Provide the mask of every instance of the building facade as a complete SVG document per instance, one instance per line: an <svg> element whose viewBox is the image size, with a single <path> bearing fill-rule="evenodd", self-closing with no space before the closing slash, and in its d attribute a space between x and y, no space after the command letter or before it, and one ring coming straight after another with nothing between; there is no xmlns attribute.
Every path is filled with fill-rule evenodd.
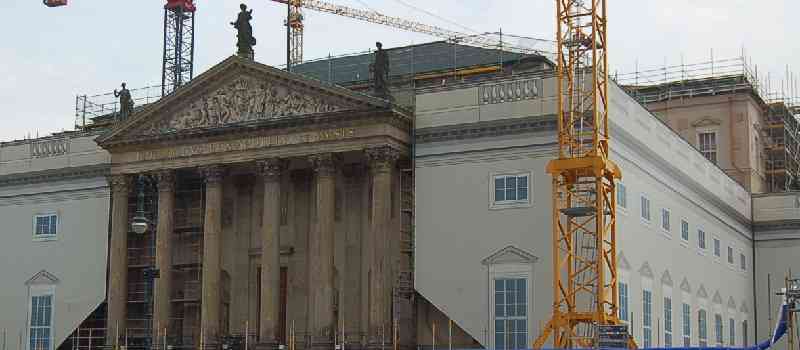
<svg viewBox="0 0 800 350"><path fill-rule="evenodd" d="M142 106L128 119L98 118L92 130L0 145L0 217L9 222L6 241L0 247L0 278L17 286L1 290L0 305L16 311L0 315L10 349L94 349L102 346L198 348L244 338L250 348L334 348L438 347L515 349L528 347L550 316L553 295L552 274L551 180L544 167L556 153L556 85L550 61L442 42L390 49L393 101L367 96L370 55L336 58L299 65L292 74L240 57L230 57L158 102ZM751 96L708 96L714 108L700 114L690 100L664 114L653 105L654 114L616 85L611 86L612 159L623 169L618 191L619 312L640 346L748 346L768 336L775 299L767 303L763 274L778 277L791 262L797 214L793 196L750 196L765 187L747 134L726 135L741 124L760 128ZM715 134L716 154L698 144L705 132Z"/></svg>
<svg viewBox="0 0 800 350"><path fill-rule="evenodd" d="M556 155L555 79L550 72L428 89L417 93L416 165L417 205L415 285L420 295L439 308L485 348L520 348L532 343L550 317L553 297L552 274L551 177L545 173L545 164ZM695 346L742 346L754 341L752 233L750 229L750 198L746 189L623 91L614 85L611 92L612 159L623 169L618 191L618 239L620 278L620 318L629 325L638 345L644 347Z"/></svg>
<svg viewBox="0 0 800 350"><path fill-rule="evenodd" d="M0 247L0 276L3 282L0 291L0 327L4 347L8 349L53 349L65 341L75 328L105 300L109 193L109 187L105 177L109 172L108 155L93 142L97 134L63 133L44 138L17 141L0 144L0 216L2 240Z"/></svg>

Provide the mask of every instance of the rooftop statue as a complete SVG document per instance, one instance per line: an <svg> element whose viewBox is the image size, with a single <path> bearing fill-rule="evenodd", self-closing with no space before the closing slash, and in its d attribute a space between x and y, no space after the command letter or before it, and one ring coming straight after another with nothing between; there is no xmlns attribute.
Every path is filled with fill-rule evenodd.
<svg viewBox="0 0 800 350"><path fill-rule="evenodd" d="M381 97L389 97L388 89L389 71L389 59L386 51L382 49L382 43L376 42L377 49L375 53L374 63L371 67L373 75L373 82L375 95Z"/></svg>
<svg viewBox="0 0 800 350"><path fill-rule="evenodd" d="M115 88L114 92L114 96L119 98L120 107L120 111L118 115L120 119L124 119L131 115L133 110L134 104L130 91L126 88L126 84L124 81L121 85L122 89L118 92Z"/></svg>
<svg viewBox="0 0 800 350"><path fill-rule="evenodd" d="M235 22L231 22L231 24L237 31L237 39L238 54L246 57L253 58L253 48L256 44L256 38L253 36L252 29L250 22L252 19L252 14L253 10L247 10L247 6L244 4L240 4L240 11Z"/></svg>

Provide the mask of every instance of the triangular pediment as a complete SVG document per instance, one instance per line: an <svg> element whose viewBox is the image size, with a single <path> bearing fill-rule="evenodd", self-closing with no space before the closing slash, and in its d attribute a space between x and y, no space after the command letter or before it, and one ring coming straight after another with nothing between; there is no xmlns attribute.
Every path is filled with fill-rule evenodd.
<svg viewBox="0 0 800 350"><path fill-rule="evenodd" d="M701 285L698 289L697 293L697 297L703 299L707 299L707 294L706 290L702 284Z"/></svg>
<svg viewBox="0 0 800 350"><path fill-rule="evenodd" d="M671 275L668 270L665 270L661 278L661 283L666 286L673 286L673 281L671 277Z"/></svg>
<svg viewBox="0 0 800 350"><path fill-rule="evenodd" d="M712 299L715 304L722 304L722 298L719 292L717 291L716 291Z"/></svg>
<svg viewBox="0 0 800 350"><path fill-rule="evenodd" d="M483 265L512 264L529 264L537 262L539 258L534 255L516 247L510 245L499 250L482 260Z"/></svg>
<svg viewBox="0 0 800 350"><path fill-rule="evenodd" d="M199 133L231 127L249 127L273 121L290 121L294 118L312 117L326 114L357 111L386 110L393 106L390 102L337 86L328 84L239 57L233 56L213 67L173 93L152 104L143 107L125 120L118 123L111 131L96 140L101 144L113 144L119 141L148 139L160 136L187 133Z"/></svg>
<svg viewBox="0 0 800 350"><path fill-rule="evenodd" d="M651 281L654 277L654 276L653 272L648 262L644 262L638 271L641 276L641 277L651 279Z"/></svg>
<svg viewBox="0 0 800 350"><path fill-rule="evenodd" d="M687 293L691 293L691 287L687 279L685 277L680 284L680 289L685 292Z"/></svg>
<svg viewBox="0 0 800 350"><path fill-rule="evenodd" d="M728 308L735 310L736 308L736 304L735 299L731 296L730 296L727 304Z"/></svg>
<svg viewBox="0 0 800 350"><path fill-rule="evenodd" d="M59 279L52 274L44 270L41 270L28 280L24 283L29 286L34 285L53 285L58 283Z"/></svg>

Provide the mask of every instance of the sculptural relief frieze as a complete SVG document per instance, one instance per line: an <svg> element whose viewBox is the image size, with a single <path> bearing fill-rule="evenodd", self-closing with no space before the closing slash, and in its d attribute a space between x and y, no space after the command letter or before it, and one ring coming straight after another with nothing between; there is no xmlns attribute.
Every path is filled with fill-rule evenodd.
<svg viewBox="0 0 800 350"><path fill-rule="evenodd" d="M159 120L147 126L140 134L145 135L156 135L190 129L215 127L245 122L320 113L333 112L345 109L341 104L335 104L325 97L312 95L305 91L296 91L285 85L265 80L261 80L249 77L240 77L221 88L204 95L176 113L171 117Z"/></svg>

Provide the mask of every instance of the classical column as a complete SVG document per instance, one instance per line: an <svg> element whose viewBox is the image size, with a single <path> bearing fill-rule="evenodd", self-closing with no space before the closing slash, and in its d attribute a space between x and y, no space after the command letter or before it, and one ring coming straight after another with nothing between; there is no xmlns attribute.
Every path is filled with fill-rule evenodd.
<svg viewBox="0 0 800 350"><path fill-rule="evenodd" d="M335 168L336 157L331 153L324 153L311 156L309 158L316 173L316 231L310 242L311 252L310 251L311 273L314 282L311 286L312 304L312 321L313 343L314 347L331 349L333 341L333 332L335 325L333 309L334 293L333 289L334 249L335 201Z"/></svg>
<svg viewBox="0 0 800 350"><path fill-rule="evenodd" d="M263 207L261 233L262 248L261 263L261 293L260 298L261 302L259 336L259 341L264 348L275 349L278 345L280 326L280 245L279 237L280 233L281 197L281 176L286 167L286 161L279 159L268 159L257 162L258 169L263 178L264 184Z"/></svg>
<svg viewBox="0 0 800 350"><path fill-rule="evenodd" d="M175 177L173 171L169 170L155 173L158 184L158 212L156 232L156 267L159 271L159 278L155 279L155 291L153 321L154 325L154 336L160 335L160 330L169 327L169 321L171 313L172 277L172 242L174 223Z"/></svg>
<svg viewBox="0 0 800 350"><path fill-rule="evenodd" d="M389 249L391 245L389 241L395 238L390 236L392 172L399 155L397 150L387 146L365 149L372 179L372 194L371 213L372 218L370 229L372 236L372 257L370 274L369 337L369 348L380 348L391 344L392 334L390 307L391 283L388 283L391 262Z"/></svg>
<svg viewBox="0 0 800 350"><path fill-rule="evenodd" d="M202 278L201 327L202 340L203 344L212 346L218 343L220 334L221 310L221 239L222 223L221 219L223 169L219 166L209 166L201 169L205 179L205 207L203 235Z"/></svg>
<svg viewBox="0 0 800 350"><path fill-rule="evenodd" d="M111 235L109 245L109 282L107 300L107 344L112 345L118 344L119 338L124 334L126 325L127 285L128 264L127 255L128 211L128 195L130 187L130 178L125 175L116 175L109 178L112 194L112 220Z"/></svg>

